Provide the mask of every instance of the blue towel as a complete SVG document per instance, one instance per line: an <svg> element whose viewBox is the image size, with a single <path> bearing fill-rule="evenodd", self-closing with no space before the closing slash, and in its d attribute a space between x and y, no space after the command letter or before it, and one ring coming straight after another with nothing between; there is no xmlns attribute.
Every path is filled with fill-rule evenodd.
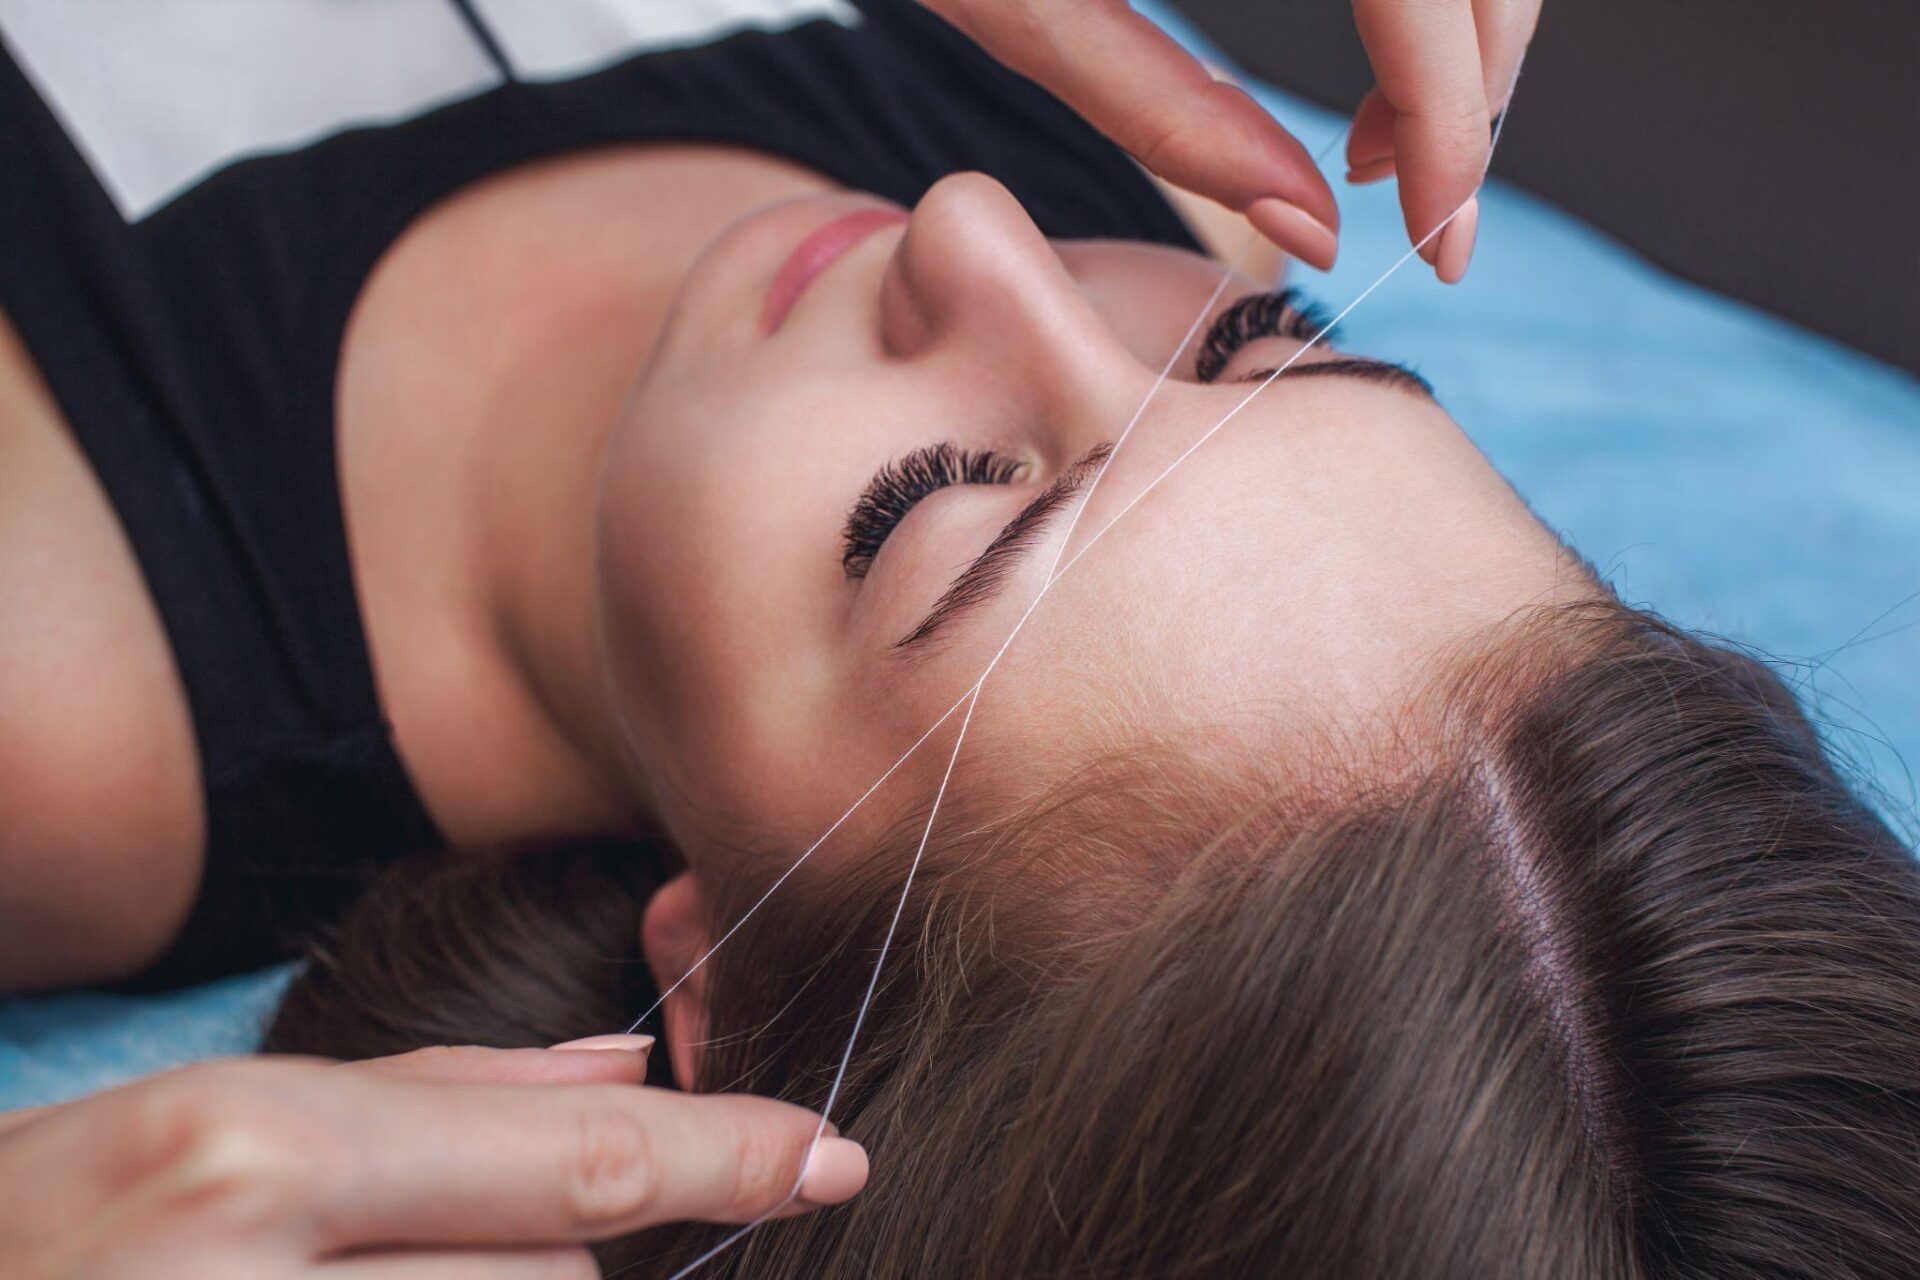
<svg viewBox="0 0 1920 1280"><path fill-rule="evenodd" d="M164 1068L201 1059L250 1052L256 1045L292 971L291 965L171 993L140 997L85 992L0 1003L0 1109L56 1102Z"/></svg>
<svg viewBox="0 0 1920 1280"><path fill-rule="evenodd" d="M1447 290L1416 260L1360 307L1343 327L1351 348L1408 362L1431 379L1446 406L1541 515L1605 571L1622 595L1681 622L1747 642L1787 662L1797 690L1878 796L1881 808L1911 837L1917 796L1906 763L1920 756L1920 383L1829 341L1666 276L1572 218L1496 181L1483 193L1479 248L1466 283ZM84 994L0 1003L0 1108L50 1101L195 1058L248 1051L287 978L281 969L167 996L138 998ZM1403 252L1406 242L1392 184L1344 193L1341 262L1329 276L1302 269L1297 282L1338 309ZM1343 121L1272 89L1257 96L1317 154ZM1142 0L1135 5L1211 62L1230 63L1163 4ZM1524 78L1513 110L1527 110Z"/></svg>

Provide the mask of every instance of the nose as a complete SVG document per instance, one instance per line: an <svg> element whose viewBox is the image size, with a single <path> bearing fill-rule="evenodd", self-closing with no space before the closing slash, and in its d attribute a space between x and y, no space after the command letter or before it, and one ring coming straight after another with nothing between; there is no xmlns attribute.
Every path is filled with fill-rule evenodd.
<svg viewBox="0 0 1920 1280"><path fill-rule="evenodd" d="M915 208L881 285L882 342L891 357L937 360L961 366L956 376L1000 396L1018 395L1058 422L1077 420L1086 410L1099 408L1126 384L1136 362L1080 289L1071 272L1014 196L999 182L980 173L947 176L928 189Z"/></svg>

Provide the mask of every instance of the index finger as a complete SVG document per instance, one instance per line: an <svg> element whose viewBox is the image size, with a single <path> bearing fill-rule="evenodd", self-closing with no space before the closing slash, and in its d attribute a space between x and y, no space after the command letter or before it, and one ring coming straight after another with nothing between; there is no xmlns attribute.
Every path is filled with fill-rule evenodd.
<svg viewBox="0 0 1920 1280"><path fill-rule="evenodd" d="M1331 190L1306 149L1245 91L1219 78L1146 17L1119 0L1037 4L1027 0L923 0L1006 65L1042 85L1161 178L1243 213L1255 200L1275 197L1318 225L1290 224L1296 232L1281 246L1321 267L1330 266L1340 215Z"/></svg>
<svg viewBox="0 0 1920 1280"><path fill-rule="evenodd" d="M435 1084L541 1084L644 1083L652 1036L614 1036L594 1039L619 1042L593 1045L594 1051L573 1051L573 1044L544 1049L501 1049L479 1046L433 1046L395 1055L340 1064L339 1071Z"/></svg>
<svg viewBox="0 0 1920 1280"><path fill-rule="evenodd" d="M379 1094L353 1107L361 1123L345 1153L348 1176L335 1178L324 1220L334 1248L413 1244L524 1245L606 1239L670 1221L746 1222L786 1205L798 1189L798 1202L810 1208L852 1197L866 1181L865 1155L856 1144L829 1135L805 1168L820 1121L812 1111L747 1095L693 1095L633 1086L441 1086L368 1080Z"/></svg>
<svg viewBox="0 0 1920 1280"><path fill-rule="evenodd" d="M1469 0L1355 0L1355 18L1381 93L1394 112L1394 156L1400 182L1400 196L1410 238L1418 244L1477 191L1485 172L1490 143L1490 116L1474 12ZM1421 256L1434 262L1438 237L1428 239Z"/></svg>

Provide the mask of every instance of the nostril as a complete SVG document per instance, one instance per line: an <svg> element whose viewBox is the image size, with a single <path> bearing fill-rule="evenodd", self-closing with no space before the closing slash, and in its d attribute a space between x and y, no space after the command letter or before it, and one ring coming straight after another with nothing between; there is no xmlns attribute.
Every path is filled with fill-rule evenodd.
<svg viewBox="0 0 1920 1280"><path fill-rule="evenodd" d="M926 302L916 288L907 250L907 241L914 233L910 223L908 233L888 262L880 282L878 293L878 326L881 349L889 356L908 357L923 349L934 337L936 328Z"/></svg>

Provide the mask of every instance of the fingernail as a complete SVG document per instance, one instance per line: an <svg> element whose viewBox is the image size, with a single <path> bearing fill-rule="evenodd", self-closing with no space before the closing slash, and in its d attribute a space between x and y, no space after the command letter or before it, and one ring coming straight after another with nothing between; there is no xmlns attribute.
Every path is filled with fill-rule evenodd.
<svg viewBox="0 0 1920 1280"><path fill-rule="evenodd" d="M1393 175L1397 171L1393 156L1388 156L1351 167L1346 174L1346 181L1352 185L1361 185L1378 181Z"/></svg>
<svg viewBox="0 0 1920 1280"><path fill-rule="evenodd" d="M1331 269L1337 253L1338 238L1332 229L1302 209L1276 197L1265 197L1253 201L1246 209L1245 216L1262 234L1297 258L1323 270Z"/></svg>
<svg viewBox="0 0 1920 1280"><path fill-rule="evenodd" d="M1469 200L1459 213L1446 227L1438 238L1438 250L1434 263L1437 276L1444 284L1454 284L1464 277L1476 241L1478 211L1477 196Z"/></svg>
<svg viewBox="0 0 1920 1280"><path fill-rule="evenodd" d="M563 1051L621 1050L632 1052L646 1052L654 1044L655 1038L649 1035L629 1034L603 1034L551 1045L550 1050Z"/></svg>
<svg viewBox="0 0 1920 1280"><path fill-rule="evenodd" d="M811 1152L797 1192L797 1199L811 1206L825 1206L841 1203L858 1193L867 1181L869 1166L866 1153L858 1143L845 1138L829 1137L817 1142Z"/></svg>

